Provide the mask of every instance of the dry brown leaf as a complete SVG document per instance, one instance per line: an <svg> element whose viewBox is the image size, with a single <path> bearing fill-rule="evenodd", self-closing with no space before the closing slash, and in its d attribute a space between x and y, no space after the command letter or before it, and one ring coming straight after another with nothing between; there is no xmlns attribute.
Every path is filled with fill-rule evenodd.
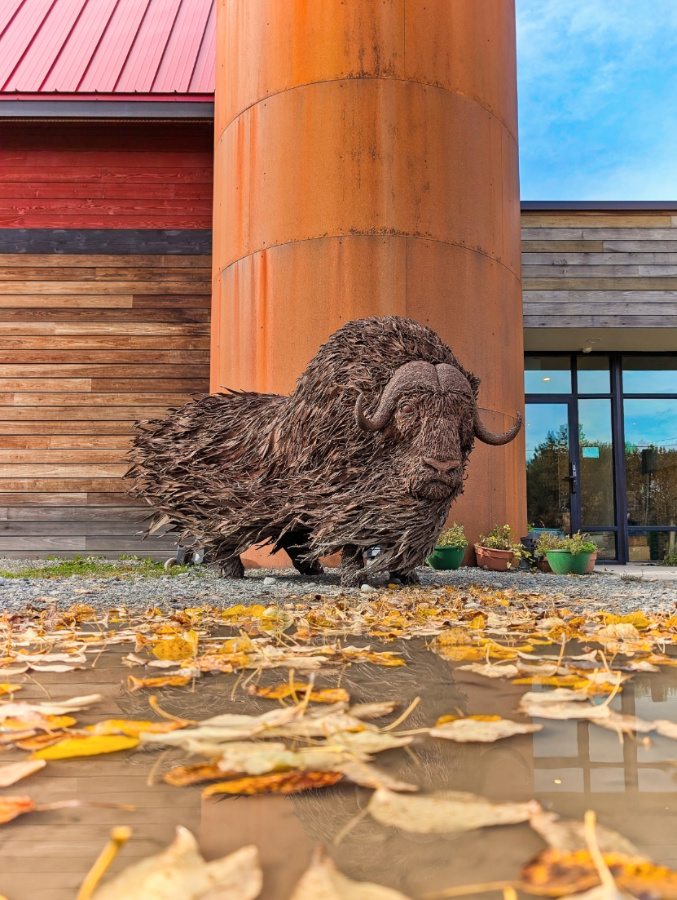
<svg viewBox="0 0 677 900"><path fill-rule="evenodd" d="M160 721L107 719L85 729L96 735L109 735L122 734L131 737L137 737L142 733L170 733L191 724L187 721Z"/></svg>
<svg viewBox="0 0 677 900"><path fill-rule="evenodd" d="M162 676L139 679L130 675L127 679L128 688L132 692L146 688L154 688L185 686L192 680L192 676L188 675L180 675Z"/></svg>
<svg viewBox="0 0 677 900"><path fill-rule="evenodd" d="M358 761L351 761L340 764L340 770L347 779L355 784L375 790L381 788L397 792L415 792L419 790L418 786L397 779L388 773L364 762Z"/></svg>
<svg viewBox="0 0 677 900"><path fill-rule="evenodd" d="M284 699L295 696L300 700L307 698L310 702L327 703L348 702L350 697L347 691L342 688L316 690L306 683L297 682L292 685L285 683L271 687L251 685L248 692L252 695L273 699Z"/></svg>
<svg viewBox="0 0 677 900"><path fill-rule="evenodd" d="M137 746L139 742L138 738L121 735L107 735L103 736L93 735L89 737L70 737L37 751L33 755L34 759L52 760L105 754L133 748Z"/></svg>
<svg viewBox="0 0 677 900"><path fill-rule="evenodd" d="M26 777L45 767L46 762L42 760L34 760L32 761L24 761L6 765L0 767L0 788L8 787L16 783Z"/></svg>
<svg viewBox="0 0 677 900"><path fill-rule="evenodd" d="M95 891L92 900L255 900L261 891L263 878L259 863L257 849L253 846L247 846L221 859L206 862L200 853L195 838L187 829L179 827L174 842L160 854L142 860L132 865Z"/></svg>
<svg viewBox="0 0 677 900"><path fill-rule="evenodd" d="M26 796L2 796L0 799L0 824L4 824L23 814L30 812L35 809L35 805L32 799Z"/></svg>
<svg viewBox="0 0 677 900"><path fill-rule="evenodd" d="M460 666L458 669L465 670L491 678L515 678L519 673L517 666L513 664L504 665L488 663L483 664L476 663Z"/></svg>
<svg viewBox="0 0 677 900"><path fill-rule="evenodd" d="M220 794L235 794L248 795L268 793L281 794L297 793L307 790L331 786L337 783L343 776L342 772L328 771L321 771L315 772L307 771L305 772L288 772L246 777L211 785L202 792L202 797L208 797Z"/></svg>
<svg viewBox="0 0 677 900"><path fill-rule="evenodd" d="M392 889L365 882L355 882L338 871L332 861L317 854L306 872L302 877L292 895L291 900L408 900L405 896L399 892Z"/></svg>
<svg viewBox="0 0 677 900"><path fill-rule="evenodd" d="M472 794L457 792L438 792L425 796L406 796L379 788L372 796L368 806L370 814L381 824L399 828L405 831L424 834L468 831L487 826L522 823L541 810L540 804L534 800L523 803L508 803L494 804L484 798Z"/></svg>
<svg viewBox="0 0 677 900"><path fill-rule="evenodd" d="M565 720L574 718L593 720L597 721L611 716L611 711L607 705L594 705L590 703L573 702L569 701L545 703L539 701L533 702L531 698L540 695L536 694L526 694L520 699L519 711L531 716L550 719Z"/></svg>
<svg viewBox="0 0 677 900"><path fill-rule="evenodd" d="M584 822L573 820L560 819L555 812L541 811L531 817L530 825L551 847L562 851L573 852L587 849L587 844ZM595 831L597 842L602 853L619 853L631 856L639 856L639 851L631 842L615 831L596 824Z"/></svg>
<svg viewBox="0 0 677 900"><path fill-rule="evenodd" d="M502 719L491 721L483 721L468 717L437 725L430 730L431 737L436 737L459 742L490 742L520 734L534 733L541 730L543 726L539 725L518 723L510 720Z"/></svg>
<svg viewBox="0 0 677 900"><path fill-rule="evenodd" d="M222 779L225 776L223 770L213 763L205 763L195 765L178 767L163 775L163 781L174 786L186 786L210 780Z"/></svg>
<svg viewBox="0 0 677 900"><path fill-rule="evenodd" d="M527 892L554 897L567 897L572 894L579 894L597 886L600 882L598 871L588 850L568 852L550 848L535 856L521 871L520 887ZM616 853L604 853L603 858L618 886L635 897L650 898L654 900L675 900L677 896L677 872L664 866L656 865L643 858Z"/></svg>

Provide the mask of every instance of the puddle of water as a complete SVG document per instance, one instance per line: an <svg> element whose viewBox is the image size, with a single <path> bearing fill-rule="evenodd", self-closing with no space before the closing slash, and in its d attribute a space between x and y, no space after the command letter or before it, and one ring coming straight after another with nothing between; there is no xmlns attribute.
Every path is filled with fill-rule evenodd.
<svg viewBox="0 0 677 900"><path fill-rule="evenodd" d="M452 886L516 878L522 864L545 846L527 825L485 829L460 835L432 836L409 834L362 817L337 846L336 838L366 805L372 792L349 784L299 795L202 800L199 787L174 788L161 781L148 786L147 779L158 758L158 751L133 751L91 758L50 762L42 772L1 793L29 795L38 803L75 798L136 804L137 812L86 808L30 814L0 828L0 892L10 900L73 900L86 872L106 841L111 825L130 824L134 836L114 863L116 871L170 843L176 824L187 826L196 836L207 859L218 858L250 842L259 846L265 875L264 900L287 900L317 845L324 846L345 875L391 887L413 898ZM462 789L498 801L538 799L545 808L580 821L586 809L595 809L599 822L620 832L653 860L677 868L677 767L677 742L653 735L650 744L627 736L622 744L615 734L584 721L542 721L543 731L486 744L462 744L419 737L409 753L402 748L377 755L375 764L401 779L419 784L423 791ZM520 697L529 688L464 672L425 649L421 640L383 645L382 649L403 651L409 665L389 669L363 664L348 668L340 679L356 702L396 699L404 706L419 695L423 699L403 728L429 727L442 714L496 714L513 719ZM121 667L121 647L102 654L94 670L39 677L54 700L98 691L106 697L93 714L78 714L79 725L107 718L148 718L147 692L129 693L126 687L127 668ZM274 708L272 701L255 700L236 687L236 675L204 676L195 687L159 691L161 706L172 713L199 720L223 712L258 712ZM677 673L671 668L657 674L636 676L611 703L618 711L650 719L665 718L677 722ZM20 699L42 700L45 694L36 683L26 680ZM27 758L20 750L1 753L0 764ZM164 769L186 762L186 755L177 750ZM318 686L336 686L337 676L321 675ZM266 673L265 683L280 682L280 673Z"/></svg>

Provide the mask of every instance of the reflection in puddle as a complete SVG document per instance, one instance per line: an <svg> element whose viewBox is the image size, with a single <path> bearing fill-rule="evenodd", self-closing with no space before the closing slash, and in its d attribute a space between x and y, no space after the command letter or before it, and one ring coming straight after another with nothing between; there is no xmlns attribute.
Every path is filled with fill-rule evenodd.
<svg viewBox="0 0 677 900"><path fill-rule="evenodd" d="M85 808L29 815L2 828L0 848L0 892L12 900L73 900L82 879L115 824L130 824L135 834L114 865L116 871L170 843L176 823L194 831L207 858L215 859L251 842L259 846L265 875L264 900L287 900L317 845L323 845L348 877L394 887L413 898L451 886L515 878L521 865L545 845L526 824L444 836L411 834L379 825L370 816L357 817L369 801L370 791L350 784L294 796L240 797L202 800L199 787L175 788L159 781L148 787L147 779L158 758L158 751L150 750L55 763L6 794L28 793L39 803L75 797L137 804L137 813ZM627 736L621 744L617 735L584 721L542 721L543 731L487 744L463 744L418 737L410 752L400 749L378 755L377 765L398 778L419 784L423 791L442 790L470 791L496 801L538 799L545 808L580 821L586 809L596 809L599 822L624 834L645 855L668 865L677 865L677 785L671 760L677 760L677 743L656 735L649 741ZM483 679L427 651L420 640L386 645L404 653L409 665L391 670L364 665L346 669L339 682L357 702L397 699L403 708L417 696L423 698L402 729L421 729L447 714L489 714L522 720L515 711L526 686ZM105 652L95 668L76 674L41 676L53 699L98 691L106 698L93 715L79 716L84 725L106 718L147 718L147 695L129 693L124 685L129 670L120 666L120 651ZM237 676L204 677L193 693L189 688L162 692L161 706L173 713L199 720L223 712L261 712L274 708L273 702L249 697L236 686ZM659 674L637 676L611 703L620 713L677 721L677 673L670 669ZM39 686L27 681L21 699L43 699ZM161 772L185 760L185 754L171 750ZM337 686L337 674L318 677L318 686ZM2 763L26 758L14 750L0 755ZM266 684L278 681L280 676L266 675Z"/></svg>

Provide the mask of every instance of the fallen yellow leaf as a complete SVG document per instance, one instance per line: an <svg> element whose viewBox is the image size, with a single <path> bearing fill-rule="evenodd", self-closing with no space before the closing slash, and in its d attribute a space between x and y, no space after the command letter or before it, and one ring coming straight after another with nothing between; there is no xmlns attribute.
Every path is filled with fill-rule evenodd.
<svg viewBox="0 0 677 900"><path fill-rule="evenodd" d="M17 685L6 683L0 683L0 695L9 694L13 693L22 689L22 685Z"/></svg>
<svg viewBox="0 0 677 900"><path fill-rule="evenodd" d="M249 795L266 793L285 794L334 785L344 776L341 772L331 771L321 771L317 772L308 771L304 772L289 772L268 774L257 776L250 776L212 785L206 788L202 793L203 798L219 794L238 794Z"/></svg>
<svg viewBox="0 0 677 900"><path fill-rule="evenodd" d="M171 686L183 686L187 684L191 681L191 676L181 676L177 675L169 676L163 676L140 679L130 675L127 680L128 688L133 692L145 688L157 688Z"/></svg>
<svg viewBox="0 0 677 900"><path fill-rule="evenodd" d="M46 763L44 760L35 760L31 761L24 761L11 764L0 767L0 788L8 787L39 770L45 767Z"/></svg>
<svg viewBox="0 0 677 900"><path fill-rule="evenodd" d="M49 747L36 751L31 758L49 760L88 756L110 753L133 748L137 746L139 742L138 738L121 735L108 735L102 736L94 735L90 737L77 737L67 738Z"/></svg>

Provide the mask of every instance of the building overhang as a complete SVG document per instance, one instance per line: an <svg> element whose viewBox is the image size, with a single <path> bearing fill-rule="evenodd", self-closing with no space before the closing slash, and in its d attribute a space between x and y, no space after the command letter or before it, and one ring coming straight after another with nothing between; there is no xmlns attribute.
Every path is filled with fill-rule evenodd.
<svg viewBox="0 0 677 900"><path fill-rule="evenodd" d="M91 121L120 120L195 121L212 122L214 117L214 104L212 99L181 99L143 100L128 98L111 100L93 99L10 99L2 98L0 102L0 120L34 120Z"/></svg>

